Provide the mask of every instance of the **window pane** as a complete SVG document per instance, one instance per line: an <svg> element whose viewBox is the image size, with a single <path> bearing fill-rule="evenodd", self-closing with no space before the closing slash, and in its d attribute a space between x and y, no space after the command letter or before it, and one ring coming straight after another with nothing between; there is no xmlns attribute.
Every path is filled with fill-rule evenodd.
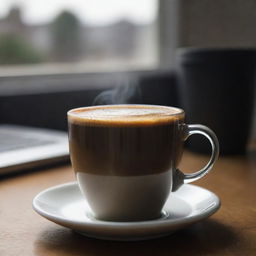
<svg viewBox="0 0 256 256"><path fill-rule="evenodd" d="M71 72L125 69L150 68L157 66L156 14L157 16L157 0L131 0L127 1L113 0L104 1L100 0L47 0L0 0L0 62L2 73L11 70L23 70L32 69L36 72Z"/></svg>

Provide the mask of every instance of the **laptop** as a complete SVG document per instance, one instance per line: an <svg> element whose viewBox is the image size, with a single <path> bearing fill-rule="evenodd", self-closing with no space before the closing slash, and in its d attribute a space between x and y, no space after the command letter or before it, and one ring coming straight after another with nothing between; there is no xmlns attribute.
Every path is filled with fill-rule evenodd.
<svg viewBox="0 0 256 256"><path fill-rule="evenodd" d="M2 124L0 127L0 175L16 172L21 172L28 169L35 168L66 161L69 159L68 138L67 133L65 132L41 128L35 128L23 126Z"/></svg>

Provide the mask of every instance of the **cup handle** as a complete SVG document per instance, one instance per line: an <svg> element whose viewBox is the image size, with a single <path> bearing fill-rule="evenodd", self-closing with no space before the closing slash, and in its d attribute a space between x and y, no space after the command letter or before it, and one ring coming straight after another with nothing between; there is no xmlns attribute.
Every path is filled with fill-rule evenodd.
<svg viewBox="0 0 256 256"><path fill-rule="evenodd" d="M189 183L197 180L201 178L207 174L212 168L218 157L219 153L219 143L217 137L213 131L207 127L203 125L196 124L190 125L182 124L183 128L185 132L185 135L184 140L187 140L188 137L194 134L200 134L206 137L209 141L211 145L212 149L212 151L210 159L208 163L200 170L194 173L189 174L183 173L178 169L176 169L173 173L173 182L172 191L174 191L178 189L181 185L185 183Z"/></svg>

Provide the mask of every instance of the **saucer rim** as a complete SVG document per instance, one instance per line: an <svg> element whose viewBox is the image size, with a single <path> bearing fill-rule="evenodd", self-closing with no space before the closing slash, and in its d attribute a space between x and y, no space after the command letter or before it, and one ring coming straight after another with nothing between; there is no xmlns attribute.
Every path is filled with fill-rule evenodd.
<svg viewBox="0 0 256 256"><path fill-rule="evenodd" d="M77 182L70 182L66 183L53 186L48 188L38 193L34 198L32 204L33 209L40 215L51 221L63 226L70 227L70 223L78 227L76 230L84 231L82 227L79 230L79 226L91 228L102 227L114 229L126 229L126 228L130 230L134 228L146 228L150 227L151 228L163 226L166 226L166 224L178 226L184 226L197 221L207 218L217 212L221 205L221 201L219 197L214 193L209 190L196 185L189 184L185 184L182 186L191 187L203 190L207 193L210 193L214 198L215 205L213 205L205 210L198 213L200 214L195 214L196 210L195 212L192 208L192 213L191 217L190 214L184 218L176 219L157 219L141 221L123 222L106 221L102 220L97 220L90 222L86 222L79 220L71 220L59 215L53 214L46 210L42 209L37 203L40 197L44 194L60 188L63 189L67 187L79 186ZM172 192L171 194L177 192Z"/></svg>

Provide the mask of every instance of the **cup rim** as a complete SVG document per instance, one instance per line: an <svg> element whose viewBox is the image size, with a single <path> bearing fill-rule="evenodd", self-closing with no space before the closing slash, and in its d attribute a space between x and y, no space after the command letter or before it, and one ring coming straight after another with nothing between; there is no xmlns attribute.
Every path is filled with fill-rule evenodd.
<svg viewBox="0 0 256 256"><path fill-rule="evenodd" d="M175 120L183 120L185 116L184 110L179 108L168 106L155 105L143 104L118 104L116 105L104 105L92 106L76 108L72 109L67 112L68 122L69 123L85 124L91 126L103 126L101 125L122 127L127 125L136 127L139 126L146 126L151 125L153 126L161 124L168 123ZM127 118L124 116L102 116L98 115L92 116L88 115L88 116L79 115L79 111L94 109L113 108L124 107L131 107L129 108L136 107L145 108L149 107L162 108L169 110L169 112L159 114L158 118L151 118L146 116L146 114L144 118ZM175 111L172 112L171 113L170 109Z"/></svg>
<svg viewBox="0 0 256 256"><path fill-rule="evenodd" d="M84 109L99 109L104 107L105 108L110 108L117 107L115 108L122 107L137 107L135 106L142 107L147 107L160 108L173 109L177 111L176 113L169 113L166 115L171 116L175 116L179 115L184 114L184 110L180 108L176 107L160 105L148 104L114 104L112 105L103 105L89 106L81 107L70 109L67 113L68 116L77 116L72 112L80 111Z"/></svg>

